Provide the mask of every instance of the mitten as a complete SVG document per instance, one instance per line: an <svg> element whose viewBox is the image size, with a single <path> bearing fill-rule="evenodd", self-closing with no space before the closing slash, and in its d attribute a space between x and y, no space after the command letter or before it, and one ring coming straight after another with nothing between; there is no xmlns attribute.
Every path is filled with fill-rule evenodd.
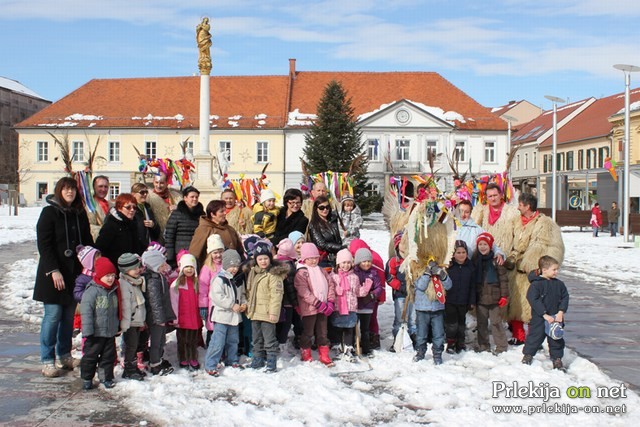
<svg viewBox="0 0 640 427"><path fill-rule="evenodd" d="M323 309L323 314L328 317L332 314L335 308L333 301L328 301L326 305L326 307L324 311Z"/></svg>
<svg viewBox="0 0 640 427"><path fill-rule="evenodd" d="M504 297L501 297L498 303L499 308L500 307L503 307L507 305L508 303L508 298Z"/></svg>
<svg viewBox="0 0 640 427"><path fill-rule="evenodd" d="M207 316L208 312L208 309L206 308L200 308L200 315L203 320L205 320Z"/></svg>
<svg viewBox="0 0 640 427"><path fill-rule="evenodd" d="M364 282L364 285L370 287L373 285L373 282L371 278L366 278Z"/></svg>
<svg viewBox="0 0 640 427"><path fill-rule="evenodd" d="M327 304L326 302L318 301L315 306L315 307L318 311L319 312L324 313L327 308Z"/></svg>

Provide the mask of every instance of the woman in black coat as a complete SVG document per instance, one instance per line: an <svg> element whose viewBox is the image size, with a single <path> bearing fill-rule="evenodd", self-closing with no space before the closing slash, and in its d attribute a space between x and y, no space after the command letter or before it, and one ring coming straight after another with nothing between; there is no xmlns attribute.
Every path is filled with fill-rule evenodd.
<svg viewBox="0 0 640 427"><path fill-rule="evenodd" d="M332 211L331 204L326 196L319 196L314 201L312 214L308 229L309 241L316 245L321 255L320 265L324 267L335 266L336 254L344 247L342 241L341 235L338 223L338 214Z"/></svg>
<svg viewBox="0 0 640 427"><path fill-rule="evenodd" d="M135 183L131 189L132 195L136 198L137 204L134 220L136 226L139 248L136 252L140 256L147 248L152 240L161 243L165 242L162 240L161 231L150 205L146 202L149 192L147 186L143 183Z"/></svg>
<svg viewBox="0 0 640 427"><path fill-rule="evenodd" d="M116 198L115 205L107 217L103 226L100 230L96 243L96 248L117 267L118 259L124 253L139 253L139 244L136 224L134 219L137 208L137 202L134 196L128 193L123 193Z"/></svg>
<svg viewBox="0 0 640 427"><path fill-rule="evenodd" d="M164 233L165 246L167 250L166 256L168 264L174 269L177 265L176 254L183 249L189 250L190 244L195 231L199 224L200 216L205 214L202 204L198 201L200 192L195 187L189 186L183 190L183 200L178 203L177 207L171 214L167 222Z"/></svg>
<svg viewBox="0 0 640 427"><path fill-rule="evenodd" d="M59 375L59 369L74 369L73 360L71 356L73 325L73 321L76 305L73 295L73 290L76 277L81 273L82 269L75 250L78 245L93 245L89 223L76 182L73 178L66 177L59 180L55 186L54 195L47 197L48 206L44 207L37 223L37 244L39 256L33 299L44 303L44 314L41 326L40 339L41 361L43 365L42 374L47 377L55 377Z"/></svg>
<svg viewBox="0 0 640 427"><path fill-rule="evenodd" d="M283 239L287 237L292 231L298 231L305 235L308 224L308 219L301 210L303 196L300 190L291 188L286 190L283 199L283 206L278 214L275 234L272 241L275 246Z"/></svg>

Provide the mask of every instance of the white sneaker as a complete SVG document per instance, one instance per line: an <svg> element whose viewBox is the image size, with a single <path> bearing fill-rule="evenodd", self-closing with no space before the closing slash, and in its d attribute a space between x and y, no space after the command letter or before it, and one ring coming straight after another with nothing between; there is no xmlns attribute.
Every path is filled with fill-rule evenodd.
<svg viewBox="0 0 640 427"><path fill-rule="evenodd" d="M80 361L79 359L75 359L72 357L63 357L65 358L57 359L55 362L55 368L59 369L72 370L76 367L79 366Z"/></svg>
<svg viewBox="0 0 640 427"><path fill-rule="evenodd" d="M49 378L55 378L60 376L60 372L59 371L56 367L54 363L46 363L48 364L43 364L42 373L43 376Z"/></svg>
<svg viewBox="0 0 640 427"><path fill-rule="evenodd" d="M353 363L357 361L357 359L355 355L354 348L350 346L346 346L344 350L343 356L343 360Z"/></svg>

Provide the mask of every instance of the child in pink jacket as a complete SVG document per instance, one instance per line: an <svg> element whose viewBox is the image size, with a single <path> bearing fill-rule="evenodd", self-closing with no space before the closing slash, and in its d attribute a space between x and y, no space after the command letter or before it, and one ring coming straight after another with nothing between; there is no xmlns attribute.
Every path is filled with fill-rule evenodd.
<svg viewBox="0 0 640 427"><path fill-rule="evenodd" d="M222 262L222 255L225 250L224 245L220 236L216 234L211 234L207 240L207 257L202 267L198 276L198 305L201 318L206 322L205 324L207 331L205 347L208 347L213 331L213 325L209 311L210 304L209 295L210 285L217 275L221 270Z"/></svg>
<svg viewBox="0 0 640 427"><path fill-rule="evenodd" d="M373 282L367 278L361 286L358 276L353 272L353 258L348 249L343 249L337 253L335 271L330 274L335 284L336 304L336 311L332 314L331 319L332 324L338 331L338 335L341 339L341 350L344 360L351 362L356 362L354 350L354 332L357 319L358 297L363 297L368 295Z"/></svg>
<svg viewBox="0 0 640 427"><path fill-rule="evenodd" d="M334 310L335 286L333 281L325 270L318 266L320 256L317 246L312 243L303 243L301 250L300 264L294 280L294 284L297 292L299 313L302 319L303 327L303 333L300 340L301 356L302 361L312 361L311 340L315 335L315 342L318 346L319 361L328 366L334 366L329 356L329 341L327 337L327 319Z"/></svg>

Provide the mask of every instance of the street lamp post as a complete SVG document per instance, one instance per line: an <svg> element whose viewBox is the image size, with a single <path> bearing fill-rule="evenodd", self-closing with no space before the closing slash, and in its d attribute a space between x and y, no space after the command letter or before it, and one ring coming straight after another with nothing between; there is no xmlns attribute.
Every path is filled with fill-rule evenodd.
<svg viewBox="0 0 640 427"><path fill-rule="evenodd" d="M508 124L507 143L507 148L508 152L510 152L512 148L511 144L512 126L512 122L517 122L517 118L510 116L505 114L505 115L500 116L505 120L506 120ZM509 173L511 172L510 170Z"/></svg>
<svg viewBox="0 0 640 427"><path fill-rule="evenodd" d="M555 96L545 95L545 98L553 102L553 118L552 157L552 217L553 221L556 221L557 197L557 103L563 103L567 102L563 99Z"/></svg>
<svg viewBox="0 0 640 427"><path fill-rule="evenodd" d="M630 191L630 114L629 110L630 106L630 73L640 71L640 67L632 65L620 64L615 64L613 68L623 71L625 78L625 114L624 137L624 172L623 176L624 196L623 219L624 237L624 241L628 243L629 237Z"/></svg>

